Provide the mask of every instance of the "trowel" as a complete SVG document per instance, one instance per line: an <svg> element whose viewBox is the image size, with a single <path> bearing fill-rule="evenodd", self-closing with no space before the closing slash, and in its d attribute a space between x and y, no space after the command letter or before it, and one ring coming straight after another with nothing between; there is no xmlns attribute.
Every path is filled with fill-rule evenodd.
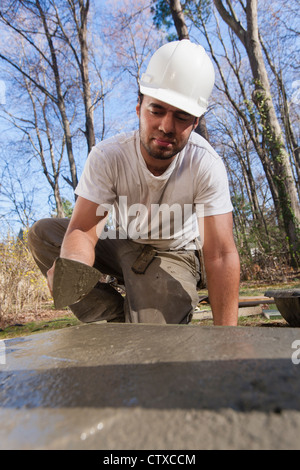
<svg viewBox="0 0 300 470"><path fill-rule="evenodd" d="M54 305L57 310L73 304L81 300L90 292L100 279L101 273L95 268L80 262L63 258L58 258L55 263L55 267L53 283L53 293Z"/></svg>

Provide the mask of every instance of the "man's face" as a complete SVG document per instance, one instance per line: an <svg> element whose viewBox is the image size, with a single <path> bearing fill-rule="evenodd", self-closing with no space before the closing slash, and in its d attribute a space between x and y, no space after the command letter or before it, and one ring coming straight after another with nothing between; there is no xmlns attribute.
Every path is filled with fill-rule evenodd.
<svg viewBox="0 0 300 470"><path fill-rule="evenodd" d="M146 161L150 159L161 160L169 160L182 150L185 146L193 129L198 125L198 118L172 106L148 96L144 96L142 103L137 105L136 110L139 117L141 148L142 154Z"/></svg>

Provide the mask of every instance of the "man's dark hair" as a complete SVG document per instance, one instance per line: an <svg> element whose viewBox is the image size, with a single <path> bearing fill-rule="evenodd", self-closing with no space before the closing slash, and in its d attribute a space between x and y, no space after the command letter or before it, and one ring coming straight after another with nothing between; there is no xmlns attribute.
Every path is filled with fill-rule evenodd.
<svg viewBox="0 0 300 470"><path fill-rule="evenodd" d="M139 90L138 95L138 101L141 106L143 99L144 96Z"/></svg>

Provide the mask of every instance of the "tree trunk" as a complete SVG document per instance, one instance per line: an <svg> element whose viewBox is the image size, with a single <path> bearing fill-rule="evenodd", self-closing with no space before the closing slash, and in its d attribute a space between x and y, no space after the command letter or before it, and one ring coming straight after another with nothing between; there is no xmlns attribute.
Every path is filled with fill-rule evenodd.
<svg viewBox="0 0 300 470"><path fill-rule="evenodd" d="M68 119L63 95L61 87L61 83L58 64L57 61L56 51L52 40L52 36L49 30L45 13L41 6L39 0L36 0L36 5L40 14L49 48L51 56L51 65L54 76L57 95L57 105L61 115L64 131L66 138L66 145L69 163L70 172L71 176L71 180L73 189L75 189L78 183L77 173L75 161L73 151L71 130L70 129L70 124Z"/></svg>
<svg viewBox="0 0 300 470"><path fill-rule="evenodd" d="M182 9L180 0L170 0L170 7L172 16L177 33L179 40L185 39L189 39L189 35L187 27L185 22L184 15Z"/></svg>
<svg viewBox="0 0 300 470"><path fill-rule="evenodd" d="M79 0L80 14L80 19L77 17L74 3L69 1L77 31L80 46L81 58L78 57L70 42L70 41L66 34L66 39L72 48L80 70L83 89L83 98L85 110L85 132L88 148L88 154L95 144L95 140L93 107L91 93L91 88L89 78L89 63L87 37L87 20L90 2L87 0L85 5L83 0Z"/></svg>

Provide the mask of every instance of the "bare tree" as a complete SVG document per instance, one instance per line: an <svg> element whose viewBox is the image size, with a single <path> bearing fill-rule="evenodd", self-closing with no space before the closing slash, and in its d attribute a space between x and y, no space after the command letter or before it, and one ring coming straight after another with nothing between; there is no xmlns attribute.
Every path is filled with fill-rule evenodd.
<svg viewBox="0 0 300 470"><path fill-rule="evenodd" d="M0 58L12 67L17 73L22 75L31 85L32 89L39 90L56 107L58 115L64 134L65 145L69 166L69 176L64 176L66 180L74 189L78 184L77 171L72 141L74 133L71 122L74 118L74 108L73 103L82 100L84 105L85 125L84 134L86 138L87 154L95 143L93 107L89 77L89 57L87 37L87 25L89 8L90 4L89 0L70 0L50 1L46 4L36 0L32 1L28 0L18 1L6 0L0 11L0 21L9 33L14 42L20 43L22 40L24 54L23 58L13 53L9 47L2 48Z"/></svg>
<svg viewBox="0 0 300 470"><path fill-rule="evenodd" d="M125 72L137 93L139 86L139 81L142 71L154 50L158 48L163 39L163 35L155 30L152 20L150 5L147 0L124 0L121 4L117 1L118 9L114 8L116 2L112 1L110 4L110 12L107 17L107 23L103 28L106 37L109 38L109 46L113 60L113 69L118 71L123 81Z"/></svg>
<svg viewBox="0 0 300 470"><path fill-rule="evenodd" d="M245 14L247 23L247 30L243 27L230 1L226 1L226 9L222 0L214 0L214 3L220 15L240 40L245 48L247 53L252 73L255 88L253 92L252 98L258 111L261 121L265 144L270 156L272 168L272 178L277 189L280 212L288 239L290 248L290 254L295 264L299 255L299 231L300 211L298 198L289 159L289 155L286 149L283 134L275 109L272 97L269 79L263 55L262 45L260 41L257 14L257 0L247 0L245 5L241 2L243 10Z"/></svg>
<svg viewBox="0 0 300 470"><path fill-rule="evenodd" d="M21 224L23 228L28 228L35 221L35 212L34 208L35 204L35 188L33 185L29 191L25 186L24 176L24 170L21 172L12 169L11 162L7 158L1 174L0 195L0 200L2 204L2 208L0 216L0 219L4 218L6 222L10 221L10 223L15 221ZM5 211L5 207L8 202L7 213Z"/></svg>
<svg viewBox="0 0 300 470"><path fill-rule="evenodd" d="M65 78L60 77L63 71L59 64L59 52L58 47L55 43L55 38L57 35L57 31L48 12L44 10L39 0L33 2L29 1L19 2L8 2L0 13L0 22L8 29L15 44L22 44L21 52L24 52L24 56L18 56L7 48L0 53L0 58L8 64L30 84L32 88L37 90L50 100L57 109L64 132L70 172L70 180L73 187L76 187L78 181L72 143L72 135L67 111L66 98L70 85L64 86Z"/></svg>
<svg viewBox="0 0 300 470"><path fill-rule="evenodd" d="M77 39L79 46L78 51L74 43L74 37L64 26L61 16L61 12L58 7L57 2L51 2L55 12L55 20L60 29L63 40L68 44L80 72L82 87L82 95L85 111L85 129L84 133L87 141L88 154L95 144L94 119L94 105L92 100L91 87L89 76L89 50L87 34L88 36L88 16L90 5L90 0L66 0L75 26L75 30L77 35Z"/></svg>
<svg viewBox="0 0 300 470"><path fill-rule="evenodd" d="M21 131L31 144L32 156L38 158L43 172L51 188L56 204L55 212L58 217L64 215L64 208L62 202L61 188L63 179L74 190L78 182L77 171L78 162L74 151L74 140L86 142L87 152L83 156L87 155L95 144L94 112L98 105L102 103L102 129L101 138L104 137L105 128L104 121L105 117L104 110L105 85L99 67L99 61L89 39L88 27L90 4L90 0L60 0L45 2L38 0L3 0L0 12L0 25L2 33L0 58L6 67L6 71L10 84L14 83L13 101L3 108L2 115ZM93 67L94 89L90 80L90 67ZM17 97L18 93L22 98L20 102ZM22 102L23 109L19 106Z"/></svg>

